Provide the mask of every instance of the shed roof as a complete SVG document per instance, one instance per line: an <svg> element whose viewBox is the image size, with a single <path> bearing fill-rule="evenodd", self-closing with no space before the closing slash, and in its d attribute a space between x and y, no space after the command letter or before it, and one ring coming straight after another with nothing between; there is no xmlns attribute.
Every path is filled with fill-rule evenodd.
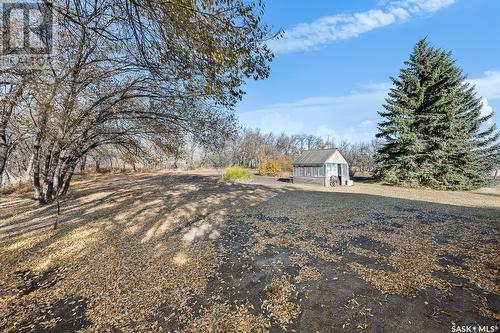
<svg viewBox="0 0 500 333"><path fill-rule="evenodd" d="M318 149L314 150L307 150L303 151L299 157L294 160L293 165L296 166L320 166L326 163L334 163L347 164L347 162L340 153L337 149Z"/></svg>

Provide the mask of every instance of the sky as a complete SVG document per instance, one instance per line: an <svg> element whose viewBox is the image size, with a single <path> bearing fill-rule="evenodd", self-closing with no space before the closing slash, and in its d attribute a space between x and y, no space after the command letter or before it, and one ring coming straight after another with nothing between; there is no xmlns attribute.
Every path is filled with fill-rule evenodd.
<svg viewBox="0 0 500 333"><path fill-rule="evenodd" d="M249 80L244 88L246 94L243 100L237 107L237 114L242 125L249 128L258 128L265 132L296 134L307 133L329 138L358 142L371 140L377 132L377 123L381 120L377 112L383 110L382 106L390 88L389 77L398 75L400 69L419 39L426 37L433 46L452 51L452 55L483 99L483 113L496 112L492 121L500 126L500 0L309 0L267 0L264 21L274 31L284 30L283 38L269 41L268 45L275 52L275 58L271 64L271 73L269 79L256 81Z"/></svg>

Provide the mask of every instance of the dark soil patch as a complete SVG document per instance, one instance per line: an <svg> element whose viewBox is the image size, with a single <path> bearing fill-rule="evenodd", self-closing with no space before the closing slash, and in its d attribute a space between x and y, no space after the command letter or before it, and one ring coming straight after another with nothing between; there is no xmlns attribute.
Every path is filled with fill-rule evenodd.
<svg viewBox="0 0 500 333"><path fill-rule="evenodd" d="M439 278L447 281L451 284L457 287L469 288L470 287L470 283L465 279L461 277L459 277L450 272L444 271L445 272L439 271L437 272L433 272L432 275Z"/></svg>
<svg viewBox="0 0 500 333"><path fill-rule="evenodd" d="M22 333L62 333L75 332L91 325L91 323L86 319L85 313L87 308L88 300L84 298L74 297L71 297L62 299L42 310L27 321L19 324L17 332ZM51 320L56 324L48 324Z"/></svg>
<svg viewBox="0 0 500 333"><path fill-rule="evenodd" d="M416 208L404 206L395 206L394 211L403 215L402 217L409 216L413 217L417 222L423 224L427 225L445 223L443 222L452 221L473 222L473 220L467 217L463 216L454 215L445 213L441 211L429 210L425 210L421 208Z"/></svg>
<svg viewBox="0 0 500 333"><path fill-rule="evenodd" d="M433 236L433 239L436 243L441 244L449 244L454 242L455 240L456 242L456 236L449 234L438 234Z"/></svg>
<svg viewBox="0 0 500 333"><path fill-rule="evenodd" d="M439 263L443 266L445 267L450 266L456 266L461 267L467 270L468 269L465 265L465 258L463 257L456 256L449 254L441 254L438 259Z"/></svg>
<svg viewBox="0 0 500 333"><path fill-rule="evenodd" d="M352 245L356 247L361 248L372 251L380 255L387 256L391 255L396 249L389 245L384 243L365 236L358 236L353 238L349 241Z"/></svg>
<svg viewBox="0 0 500 333"><path fill-rule="evenodd" d="M14 276L21 281L21 283L18 288L19 292L23 295L26 295L39 289L44 288L49 288L55 285L61 278L58 273L59 273L59 267L53 267L39 273L35 273L31 270L19 271L14 272Z"/></svg>
<svg viewBox="0 0 500 333"><path fill-rule="evenodd" d="M498 313L500 312L500 295L496 294L489 294L487 295L486 296L487 303L489 307L489 308Z"/></svg>
<svg viewBox="0 0 500 333"><path fill-rule="evenodd" d="M369 224L365 222L366 223L357 222L359 223L354 223L346 224L348 223L337 224L332 226L333 229L343 230L358 229L362 229L364 228Z"/></svg>
<svg viewBox="0 0 500 333"><path fill-rule="evenodd" d="M344 255L343 260L346 263L350 263L355 262L360 264L368 268L378 270L392 271L393 272L395 271L393 267L386 262L384 261L379 261L362 255L351 253L349 253Z"/></svg>

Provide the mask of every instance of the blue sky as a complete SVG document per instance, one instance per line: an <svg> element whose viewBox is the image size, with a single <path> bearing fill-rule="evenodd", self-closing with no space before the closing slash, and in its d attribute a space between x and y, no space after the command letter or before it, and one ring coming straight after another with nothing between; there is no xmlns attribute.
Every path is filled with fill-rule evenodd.
<svg viewBox="0 0 500 333"><path fill-rule="evenodd" d="M432 45L451 51L459 66L463 68L470 81L476 85L478 93L484 100L484 112L495 111L494 122L500 124L500 0L317 0L311 1L267 0L264 21L276 30L281 29L285 30L284 38L269 44L277 55L271 65L271 76L265 81L249 81L245 87L247 94L237 108L237 113L243 126L260 129L265 132L296 134L304 133L335 137L336 142L341 140L358 141L370 140L377 131L376 124L379 119L377 112L381 109L389 87L389 77L397 74L417 41L426 36Z"/></svg>

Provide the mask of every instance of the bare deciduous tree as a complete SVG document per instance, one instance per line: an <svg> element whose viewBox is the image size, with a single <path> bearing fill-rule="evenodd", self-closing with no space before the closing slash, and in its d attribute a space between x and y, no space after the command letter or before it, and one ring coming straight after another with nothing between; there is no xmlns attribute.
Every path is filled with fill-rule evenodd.
<svg viewBox="0 0 500 333"><path fill-rule="evenodd" d="M30 81L22 86L11 85L2 106L0 140L0 166L4 169L12 144L8 136L13 111L19 98L24 97L24 104L20 111L30 123L24 130L23 144L30 152L26 173L32 176L36 199L42 204L53 200L67 192L76 166L84 164L85 157L91 153L98 165L104 148L109 147L123 160L135 167L135 156L142 156L147 163L157 163L147 156L150 149L176 155L187 132L198 142L207 145L213 138L230 136L236 126L232 110L243 94L240 86L248 76L257 79L267 77L272 54L264 43L269 31L260 21L262 4L236 1L215 2L174 0L170 1L156 1L102 0L91 2L76 0L60 0L51 5L58 14L58 37L55 48L58 52L50 68L37 71Z"/></svg>

